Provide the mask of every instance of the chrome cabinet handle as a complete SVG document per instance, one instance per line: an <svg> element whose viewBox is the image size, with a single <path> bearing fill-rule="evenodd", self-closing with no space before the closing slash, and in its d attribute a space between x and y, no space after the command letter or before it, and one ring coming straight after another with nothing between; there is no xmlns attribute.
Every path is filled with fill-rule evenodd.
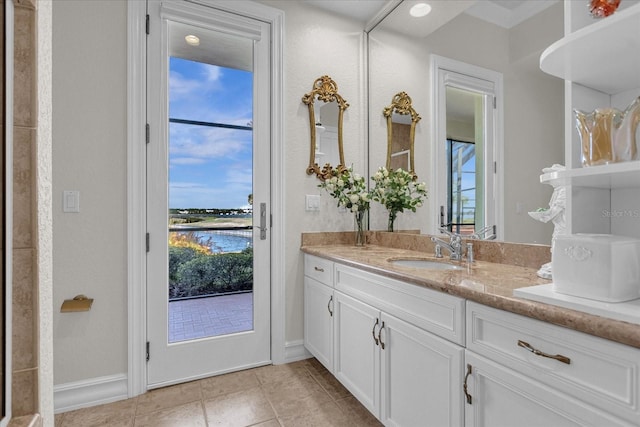
<svg viewBox="0 0 640 427"><path fill-rule="evenodd" d="M464 394L466 398L466 402L469 404L472 404L472 397L468 392L468 378L472 373L472 365L468 364L467 365L467 370L466 374L464 378L463 389Z"/></svg>
<svg viewBox="0 0 640 427"><path fill-rule="evenodd" d="M315 265L314 270L320 272L324 272L324 269L316 266Z"/></svg>
<svg viewBox="0 0 640 427"><path fill-rule="evenodd" d="M375 330L377 325L379 324L379 320L380 319L376 318L376 321L374 325L373 326L372 333L373 339L376 345L379 345L379 341L377 337L376 336Z"/></svg>
<svg viewBox="0 0 640 427"><path fill-rule="evenodd" d="M566 364L570 364L570 358L562 355L556 354L558 355L552 355L548 354L536 349L526 342L518 339L517 345L525 349L538 356L549 358L553 359Z"/></svg>
<svg viewBox="0 0 640 427"><path fill-rule="evenodd" d="M380 327L378 334L378 340L380 343L381 348L384 350L385 348L385 344L382 340L381 335L382 330L385 328L385 322L383 321Z"/></svg>
<svg viewBox="0 0 640 427"><path fill-rule="evenodd" d="M331 295L329 300L327 306L328 311L331 317L333 316L333 311L331 309L331 305L333 301L333 295Z"/></svg>

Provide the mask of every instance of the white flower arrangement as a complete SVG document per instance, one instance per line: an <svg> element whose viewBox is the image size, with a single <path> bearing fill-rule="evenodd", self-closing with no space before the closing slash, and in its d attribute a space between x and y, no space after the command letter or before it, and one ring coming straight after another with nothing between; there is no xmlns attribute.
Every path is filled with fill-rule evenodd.
<svg viewBox="0 0 640 427"><path fill-rule="evenodd" d="M412 174L400 168L392 170L388 170L384 167L380 167L371 179L372 179L375 185L371 192L371 199L380 203L388 209L389 215L388 230L393 232L393 224L397 216L397 212L404 212L405 209L415 212L418 207L422 206L423 199L427 197L426 183L422 182L415 182Z"/></svg>
<svg viewBox="0 0 640 427"><path fill-rule="evenodd" d="M369 193L366 188L365 178L359 174L353 172L353 168L351 167L339 173L335 170L332 171L332 176L317 186L324 189L337 200L337 206L345 208L354 213L365 212L369 209L371 198Z"/></svg>

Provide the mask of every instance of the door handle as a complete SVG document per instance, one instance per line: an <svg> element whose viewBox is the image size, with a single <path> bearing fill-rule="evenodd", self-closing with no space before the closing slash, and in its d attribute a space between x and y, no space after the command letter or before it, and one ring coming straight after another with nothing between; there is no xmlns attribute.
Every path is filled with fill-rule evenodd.
<svg viewBox="0 0 640 427"><path fill-rule="evenodd" d="M466 402L469 404L472 404L472 396L469 394L468 389L468 379L469 377L472 373L472 366L471 364L467 364L467 370L466 374L464 378L463 389L464 394L466 398Z"/></svg>
<svg viewBox="0 0 640 427"><path fill-rule="evenodd" d="M525 349L538 356L553 359L566 364L570 364L571 362L570 358L559 354L553 355L543 352L535 348L528 343L522 340L518 340L517 345Z"/></svg>
<svg viewBox="0 0 640 427"><path fill-rule="evenodd" d="M254 226L254 227L259 229L260 231L260 240L266 240L267 225L266 224L266 203L260 203L260 213L259 226Z"/></svg>
<svg viewBox="0 0 640 427"><path fill-rule="evenodd" d="M381 335L382 331L385 327L385 323L383 320L382 323L379 329L378 334L378 340L383 351L385 348L385 344L382 339Z"/></svg>
<svg viewBox="0 0 640 427"><path fill-rule="evenodd" d="M379 319L377 318L376 317L376 321L374 325L373 324L372 333L373 339L376 345L379 345L379 340L376 336L375 329L376 331L376 327L379 323Z"/></svg>

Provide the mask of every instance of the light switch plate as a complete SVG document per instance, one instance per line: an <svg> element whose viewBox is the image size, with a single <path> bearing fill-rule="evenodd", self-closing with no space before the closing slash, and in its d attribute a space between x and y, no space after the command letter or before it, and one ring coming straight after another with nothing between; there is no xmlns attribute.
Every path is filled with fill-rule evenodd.
<svg viewBox="0 0 640 427"><path fill-rule="evenodd" d="M320 196L318 195L306 195L305 200L305 207L306 211L319 211L320 209Z"/></svg>
<svg viewBox="0 0 640 427"><path fill-rule="evenodd" d="M68 213L80 213L79 202L79 191L74 191L65 190L63 193L63 212Z"/></svg>

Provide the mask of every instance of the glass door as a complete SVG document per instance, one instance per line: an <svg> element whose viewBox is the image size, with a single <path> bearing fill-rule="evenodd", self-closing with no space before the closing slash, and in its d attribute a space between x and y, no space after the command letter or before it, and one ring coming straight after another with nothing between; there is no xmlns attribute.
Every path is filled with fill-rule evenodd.
<svg viewBox="0 0 640 427"><path fill-rule="evenodd" d="M269 24L245 19L237 27L237 17L206 7L185 5L191 9L198 7L204 22L183 19L179 4L149 2L152 31L148 39L148 103L150 136L147 148L147 213L149 248L147 262L148 387L152 388L263 364L270 363L270 248L266 218L270 202L269 43Z"/></svg>

